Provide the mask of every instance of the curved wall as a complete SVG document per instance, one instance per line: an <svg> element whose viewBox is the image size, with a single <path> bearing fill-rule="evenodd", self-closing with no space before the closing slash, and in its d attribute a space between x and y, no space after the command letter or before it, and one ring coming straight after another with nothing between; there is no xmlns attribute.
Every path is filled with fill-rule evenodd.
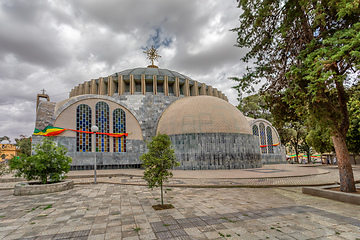
<svg viewBox="0 0 360 240"><path fill-rule="evenodd" d="M176 169L191 170L223 169L235 169L258 168L262 166L258 140L253 135L236 133L195 133L191 134L170 135L170 139L173 144L177 158L181 165Z"/></svg>

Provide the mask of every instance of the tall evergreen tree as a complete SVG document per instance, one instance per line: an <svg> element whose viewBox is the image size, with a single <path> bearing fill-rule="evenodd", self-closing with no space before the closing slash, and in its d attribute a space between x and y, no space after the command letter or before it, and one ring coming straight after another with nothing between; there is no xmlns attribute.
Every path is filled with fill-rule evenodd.
<svg viewBox="0 0 360 240"><path fill-rule="evenodd" d="M244 10L240 17L240 26L232 30L238 32L237 46L249 48L249 52L241 59L245 62L253 61L255 67L249 68L247 73L240 78L232 78L238 83L236 87L239 91L248 91L255 84L265 81L262 90L274 96L283 96L276 101L289 105L298 114L305 113L322 125L330 127L332 139L338 160L341 191L350 192L356 191L354 181L353 173L346 144L346 136L349 126L349 116L347 108L348 98L346 87L349 74L360 69L360 12L359 1L349 0L303 0L299 1L285 0L259 0L255 1L239 0L239 7Z"/></svg>

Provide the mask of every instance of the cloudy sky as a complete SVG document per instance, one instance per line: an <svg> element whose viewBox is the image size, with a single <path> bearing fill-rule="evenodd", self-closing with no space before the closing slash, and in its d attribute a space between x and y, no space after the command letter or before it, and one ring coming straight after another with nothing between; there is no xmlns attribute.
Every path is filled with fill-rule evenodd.
<svg viewBox="0 0 360 240"><path fill-rule="evenodd" d="M238 17L241 11L234 0L219 1L215 0L182 0L176 1L154 0L76 0L72 1L50 0L0 0L0 90L0 136L9 136L12 141L21 134L30 136L34 129L36 96L44 88L52 101L57 102L67 98L70 90L78 84L95 78L108 76L116 72L135 67L146 67L149 63L142 51L147 47L154 45L159 49L160 61L156 64L161 68L169 69L179 72L199 81L214 86L226 94L232 104L237 105L237 92L231 88L234 84L228 77L242 75L246 66L239 60L246 50L235 47L236 34L228 30L238 26Z"/></svg>

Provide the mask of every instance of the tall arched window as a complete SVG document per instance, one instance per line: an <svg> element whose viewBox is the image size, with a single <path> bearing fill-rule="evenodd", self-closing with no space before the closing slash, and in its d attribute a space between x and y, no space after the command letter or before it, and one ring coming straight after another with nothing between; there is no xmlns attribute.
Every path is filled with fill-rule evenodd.
<svg viewBox="0 0 360 240"><path fill-rule="evenodd" d="M274 150L272 144L273 146L273 140L271 127L270 129L269 125L266 129L267 137L268 149L268 153L274 153Z"/></svg>
<svg viewBox="0 0 360 240"><path fill-rule="evenodd" d="M126 133L126 122L125 111L119 108L118 108L113 111L113 133ZM116 152L126 152L126 137L124 136L120 138L114 138L113 147L113 151Z"/></svg>
<svg viewBox="0 0 360 240"><path fill-rule="evenodd" d="M95 123L97 127L98 125L99 131L97 132L102 133L109 133L109 107L107 103L103 102L99 102L96 104L95 111ZM99 152L109 152L109 136L102 134L96 134L96 151Z"/></svg>
<svg viewBox="0 0 360 240"><path fill-rule="evenodd" d="M266 126L262 123L259 124L260 132L260 145L266 145L265 127ZM261 147L261 152L263 153L267 153L267 148L265 147Z"/></svg>
<svg viewBox="0 0 360 240"><path fill-rule="evenodd" d="M88 105L82 104L81 104L77 107L76 112L76 130L83 131L91 131L92 122L92 118L91 109ZM77 132L76 135L76 148L78 152L91 152L92 150L92 146L91 142L92 138L91 134Z"/></svg>
<svg viewBox="0 0 360 240"><path fill-rule="evenodd" d="M258 136L259 136L258 127L257 125L253 125L252 131L253 129L253 135Z"/></svg>

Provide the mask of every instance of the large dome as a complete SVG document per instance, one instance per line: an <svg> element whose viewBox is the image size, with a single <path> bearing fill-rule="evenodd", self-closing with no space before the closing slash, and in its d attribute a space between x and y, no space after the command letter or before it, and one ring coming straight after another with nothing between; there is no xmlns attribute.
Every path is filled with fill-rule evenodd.
<svg viewBox="0 0 360 240"><path fill-rule="evenodd" d="M184 79L192 80L191 78L187 76L172 70L165 69L159 68L152 68L148 67L146 68L142 68L138 67L140 68L136 68L124 70L115 74L120 75L143 75L141 74L148 75L157 75L173 77L178 77Z"/></svg>
<svg viewBox="0 0 360 240"><path fill-rule="evenodd" d="M212 96L195 96L193 97L186 97L178 100L169 106L164 112L158 122L157 131L163 134L172 135L192 133L233 133L252 134L249 123L241 112L235 107L226 101Z"/></svg>

